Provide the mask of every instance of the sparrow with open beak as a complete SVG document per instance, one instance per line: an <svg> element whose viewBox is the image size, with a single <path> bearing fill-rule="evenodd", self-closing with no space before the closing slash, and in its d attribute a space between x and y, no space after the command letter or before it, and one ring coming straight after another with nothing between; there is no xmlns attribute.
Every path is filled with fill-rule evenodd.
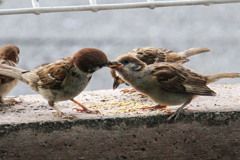
<svg viewBox="0 0 240 160"><path fill-rule="evenodd" d="M0 65L0 75L18 79L27 84L34 90L43 96L48 102L48 104L56 110L59 117L62 117L63 113L53 104L56 102L61 101L70 100L77 104L84 109L80 110L89 113L98 113L98 111L92 111L87 108L83 105L75 100L74 101L74 97L81 93L85 88L89 82L91 78L93 73L99 69L110 64L105 53L97 49L91 48L84 48L75 53L72 57L69 57L54 61L53 63L47 64L42 65L30 71L24 70L17 68L4 65Z"/></svg>
<svg viewBox="0 0 240 160"><path fill-rule="evenodd" d="M147 65L132 55L123 55L117 58L117 62L111 64L114 64L110 67L117 71L123 79L125 81L135 89L140 92L148 96L157 103L161 105L183 105L178 108L176 112L169 117L168 120L174 119L178 118L179 114L185 106L189 104L195 97L199 95L206 96L214 96L216 93L207 86L208 84L216 81L222 78L235 78L240 77L240 73L224 73L209 75L203 75L187 68L178 63L170 63L168 62L156 63L149 65ZM118 61L122 65L117 64Z"/></svg>
<svg viewBox="0 0 240 160"><path fill-rule="evenodd" d="M176 52L166 49L150 47L143 47L145 48L140 48L134 49L127 54L130 55L131 55L141 61L148 65L158 62L176 62L181 63L181 64L189 61L188 57L205 52L207 52L211 50L207 48L193 48L186 50L185 51L176 53ZM113 87L113 89L116 89L119 85L124 83L127 84L115 71L116 70L111 69L110 72L114 80Z"/></svg>
<svg viewBox="0 0 240 160"><path fill-rule="evenodd" d="M17 46L13 45L6 45L0 48L0 64L4 64L10 66L16 67L19 61L19 49ZM0 104L12 105L18 103L22 102L14 99L10 99L4 100L4 98L17 84L18 80L10 77L4 76L0 76Z"/></svg>

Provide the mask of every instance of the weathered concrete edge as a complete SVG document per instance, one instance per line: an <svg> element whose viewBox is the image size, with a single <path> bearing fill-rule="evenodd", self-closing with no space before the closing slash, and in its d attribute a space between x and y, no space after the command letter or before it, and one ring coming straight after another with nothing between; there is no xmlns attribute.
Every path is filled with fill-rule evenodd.
<svg viewBox="0 0 240 160"><path fill-rule="evenodd" d="M22 123L14 124L16 123L9 124L5 124L0 126L0 137L6 136L12 132L16 132L27 129L31 129L39 132L50 133L57 130L71 129L74 126L82 126L85 128L110 130L128 130L134 128L143 127L150 128L155 127L161 124L174 123L179 123L177 122L186 123L190 123L197 122L202 125L209 126L223 126L229 125L233 122L237 121L240 116L240 111L234 111L230 112L210 112L206 113L200 112L192 112L185 114L181 114L177 120L172 122L168 122L167 119L170 115L162 115L142 116L122 118L117 117L115 118L110 118L94 119L96 118L88 119L79 119L73 120L53 121L35 122L27 123Z"/></svg>

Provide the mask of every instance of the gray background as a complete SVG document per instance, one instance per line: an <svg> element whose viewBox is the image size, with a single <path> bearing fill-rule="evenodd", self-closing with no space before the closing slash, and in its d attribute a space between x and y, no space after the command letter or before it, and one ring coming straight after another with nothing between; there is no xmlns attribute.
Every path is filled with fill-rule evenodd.
<svg viewBox="0 0 240 160"><path fill-rule="evenodd" d="M42 14L38 16L30 14L0 16L0 46L8 44L15 44L21 49L19 67L25 69L31 69L38 65L72 55L81 48L92 47L102 50L107 54L110 60L113 60L120 55L124 54L137 47L151 46L165 48L177 51L181 51L189 48L206 47L211 49L212 52L192 57L191 62L186 64L186 66L205 74L224 72L240 72L239 64L240 60L238 56L240 49L240 9L239 11L240 4L226 4L206 6L195 6L173 7L157 8L153 10L147 9L133 9L109 11L102 11L95 13L87 11L85 12L71 12ZM108 89L112 87L112 80L107 67L95 73L86 90ZM88 4L88 0L50 0L40 0L41 6L83 5ZM31 7L31 0L6 0L0 5L0 9ZM21 83L11 92L11 95L28 94L36 93L25 84ZM98 0L99 3L134 2L131 0L113 1L107 0ZM237 83L239 80L222 80L218 83Z"/></svg>

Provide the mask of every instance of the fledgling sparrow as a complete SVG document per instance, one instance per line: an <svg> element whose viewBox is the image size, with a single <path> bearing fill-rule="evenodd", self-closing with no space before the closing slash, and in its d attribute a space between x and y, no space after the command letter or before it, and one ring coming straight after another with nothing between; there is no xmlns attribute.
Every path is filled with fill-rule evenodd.
<svg viewBox="0 0 240 160"><path fill-rule="evenodd" d="M62 117L63 113L53 104L56 102L61 101L70 100L82 107L84 111L88 113L95 113L99 111L92 111L87 108L83 105L75 100L74 101L74 97L81 93L85 88L89 82L94 72L103 67L108 65L111 62L109 62L105 53L97 49L91 48L84 48L75 53L72 57L69 57L54 61L53 63L47 64L42 65L30 71L24 70L17 68L4 65L0 65L0 75L7 76L18 79L27 84L34 90L43 96L48 102L48 104L56 110L59 117Z"/></svg>
<svg viewBox="0 0 240 160"><path fill-rule="evenodd" d="M19 52L20 52L18 47L14 45L6 45L0 48L0 64L3 64L11 66L16 67L19 61ZM22 102L17 100L13 99L4 100L4 98L17 84L18 80L10 77L4 76L0 76L0 104L12 105L18 103Z"/></svg>
<svg viewBox="0 0 240 160"><path fill-rule="evenodd" d="M235 78L240 77L240 73L223 73L208 75L203 75L187 68L178 63L173 63L165 62L148 65L136 58L132 55L121 55L117 60L116 65L112 64L111 68L116 70L120 74L121 78L138 91L148 96L157 103L161 105L183 105L178 108L176 112L169 117L168 120L178 117L183 108L191 102L195 97L199 95L206 96L214 96L216 93L207 86L208 84L216 81L222 78ZM119 65L119 63L123 65Z"/></svg>
<svg viewBox="0 0 240 160"><path fill-rule="evenodd" d="M186 50L182 52L178 52L178 53L167 49L150 47L143 47L145 48L140 48L134 49L128 53L127 54L132 56L140 60L146 64L148 65L151 64L158 62L175 62L183 64L184 63L189 61L188 57L205 52L207 52L211 50L207 48L193 48ZM120 78L115 71L116 70L111 69L110 72L114 80L113 87L113 89L116 89L120 84L125 83L126 85L126 82Z"/></svg>

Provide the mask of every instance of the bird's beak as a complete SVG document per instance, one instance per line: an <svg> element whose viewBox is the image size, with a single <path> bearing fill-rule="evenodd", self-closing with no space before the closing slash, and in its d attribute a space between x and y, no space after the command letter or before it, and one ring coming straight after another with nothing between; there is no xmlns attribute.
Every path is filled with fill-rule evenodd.
<svg viewBox="0 0 240 160"><path fill-rule="evenodd" d="M120 84L118 80L119 79L114 79L113 88L114 91Z"/></svg>
<svg viewBox="0 0 240 160"><path fill-rule="evenodd" d="M106 65L112 69L117 69L123 66L121 63L117 62L110 62Z"/></svg>
<svg viewBox="0 0 240 160"><path fill-rule="evenodd" d="M113 88L114 90L121 84L125 83L121 78L117 77L114 79Z"/></svg>

